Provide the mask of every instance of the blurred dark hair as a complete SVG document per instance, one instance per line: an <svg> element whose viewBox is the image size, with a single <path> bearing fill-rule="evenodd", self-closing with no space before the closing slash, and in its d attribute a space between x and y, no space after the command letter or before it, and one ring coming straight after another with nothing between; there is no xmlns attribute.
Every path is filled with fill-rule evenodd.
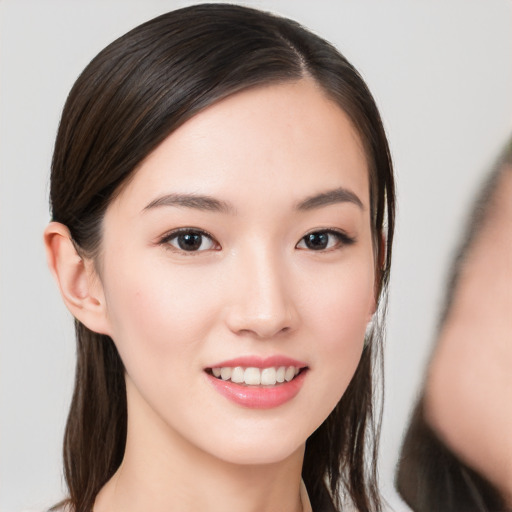
<svg viewBox="0 0 512 512"><path fill-rule="evenodd" d="M102 222L106 208L144 159L173 131L204 108L235 92L261 85L312 78L350 118L364 146L369 172L372 228L378 273L375 295L380 299L379 318L384 314L394 226L394 184L388 144L376 105L364 81L348 61L331 45L293 21L245 7L223 4L204 4L173 11L140 25L108 46L91 61L73 86L65 105L56 141L52 167L50 196L53 220L66 224L81 254L93 258L99 254ZM75 388L64 439L65 476L69 490L68 507L77 512L90 512L99 489L112 477L122 460L125 446L127 418L123 365L111 338L90 331L76 320L77 354ZM339 491L342 487L360 512L381 510L376 480L376 453L381 416L373 411L375 368L382 367L380 334L384 331L377 318L355 375L344 396L332 413L307 442L303 473L314 510L340 510Z"/></svg>
<svg viewBox="0 0 512 512"><path fill-rule="evenodd" d="M504 512L507 508L499 492L483 477L460 460L442 441L425 419L423 397L416 406L402 448L395 481L398 492L407 504L415 512Z"/></svg>
<svg viewBox="0 0 512 512"><path fill-rule="evenodd" d="M463 462L449 449L427 422L425 412L425 397L423 393L415 407L402 447L394 485L406 503L416 512L503 512L510 509L497 489L481 475ZM494 193L498 188L500 178L504 172L512 172L507 166L512 166L512 137L481 189L477 198L451 270L445 301L438 327L438 338L450 313L452 303L457 292L464 261L472 245L483 229L487 215L492 206Z"/></svg>

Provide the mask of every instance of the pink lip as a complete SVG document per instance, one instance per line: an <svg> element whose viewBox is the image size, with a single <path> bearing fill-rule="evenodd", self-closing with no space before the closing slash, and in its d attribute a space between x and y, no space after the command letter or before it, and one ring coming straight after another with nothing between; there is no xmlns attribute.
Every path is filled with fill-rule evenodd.
<svg viewBox="0 0 512 512"><path fill-rule="evenodd" d="M268 409L280 406L293 399L299 392L301 388L308 371L304 370L291 381L273 386L264 387L262 386L248 386L234 383L230 381L226 381L219 379L208 373L205 374L212 386L222 395L233 402L244 407L258 409Z"/></svg>
<svg viewBox="0 0 512 512"><path fill-rule="evenodd" d="M285 356L277 355L273 356L263 358L256 356L245 356L221 362L211 366L208 368L235 367L239 366L245 368L249 367L262 368L286 366L294 366L299 368L303 368L307 366L305 363Z"/></svg>
<svg viewBox="0 0 512 512"><path fill-rule="evenodd" d="M232 367L250 367L261 368L287 366L293 366L303 369L293 380L272 386L248 386L227 381L214 377L210 372L205 372L207 379L217 392L234 403L244 407L258 409L267 409L280 406L291 400L299 393L308 372L307 364L284 356L275 356L264 358L252 356L247 356L221 362L212 366L211 368Z"/></svg>

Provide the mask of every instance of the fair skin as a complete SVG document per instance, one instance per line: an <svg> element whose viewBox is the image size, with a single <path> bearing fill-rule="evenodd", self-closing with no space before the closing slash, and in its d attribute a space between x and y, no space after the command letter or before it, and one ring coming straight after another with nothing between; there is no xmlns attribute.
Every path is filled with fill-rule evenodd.
<svg viewBox="0 0 512 512"><path fill-rule="evenodd" d="M177 511L239 511L243 512L300 511L299 485L306 438L323 422L346 390L362 354L365 329L375 309L375 273L370 218L368 169L361 143L346 114L309 78L294 82L255 88L232 95L199 113L167 138L143 163L105 212L101 251L96 262L81 259L73 250L66 227L52 222L45 233L50 265L58 281L67 306L77 318L94 331L110 335L125 365L128 406L128 434L124 462L96 499L95 512ZM297 361L300 385L284 402L262 405L234 401L219 391L211 369L235 358L248 357L258 360L276 356ZM223 207L198 201L182 198L191 194L215 198ZM189 245L172 231L188 227Z"/></svg>
<svg viewBox="0 0 512 512"><path fill-rule="evenodd" d="M512 373L512 340L510 314L512 305L512 170L510 166L503 170L487 210L483 224L464 258L461 268L459 282L428 373L425 402L427 419L444 441L462 460L481 474L498 488L508 504L512 507Z"/></svg>

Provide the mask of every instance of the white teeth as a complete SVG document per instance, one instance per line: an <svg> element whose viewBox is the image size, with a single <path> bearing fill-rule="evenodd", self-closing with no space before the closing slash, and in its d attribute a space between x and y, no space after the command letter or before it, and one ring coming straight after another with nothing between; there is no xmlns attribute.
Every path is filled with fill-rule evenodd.
<svg viewBox="0 0 512 512"><path fill-rule="evenodd" d="M300 368L292 366L287 367L282 366L280 367L270 367L262 369L251 367L247 368L239 367L222 367L212 368L212 374L217 378L224 380L230 380L234 383L256 386L260 385L271 386L285 382L289 382L295 378L300 372Z"/></svg>
<svg viewBox="0 0 512 512"><path fill-rule="evenodd" d="M245 384L250 385L260 385L261 383L261 373L260 369L256 368L247 368L245 371L244 376L244 380Z"/></svg>
<svg viewBox="0 0 512 512"><path fill-rule="evenodd" d="M232 372L232 368L228 367L224 367L222 368L221 369L221 376L222 380L227 380L231 378Z"/></svg>
<svg viewBox="0 0 512 512"><path fill-rule="evenodd" d="M261 371L261 384L264 385L275 385L276 383L276 373L277 373L275 368L266 368Z"/></svg>
<svg viewBox="0 0 512 512"><path fill-rule="evenodd" d="M289 382L295 377L295 368L292 366L291 366L287 368L285 374L285 379L288 383Z"/></svg>
<svg viewBox="0 0 512 512"><path fill-rule="evenodd" d="M236 383L240 383L244 382L244 369L241 367L235 367L232 372L231 379L232 382Z"/></svg>

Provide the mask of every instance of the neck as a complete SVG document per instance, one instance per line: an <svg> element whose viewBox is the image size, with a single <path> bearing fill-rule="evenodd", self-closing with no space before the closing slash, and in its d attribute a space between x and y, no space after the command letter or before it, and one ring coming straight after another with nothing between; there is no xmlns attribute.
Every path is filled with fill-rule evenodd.
<svg viewBox="0 0 512 512"><path fill-rule="evenodd" d="M284 512L301 512L300 487L304 445L284 460L266 464L236 464L220 459L190 443L148 409L141 414L129 414L133 405L129 397L128 431L124 459L118 470L98 494L93 512L140 512L150 510L154 512L168 512L172 510L187 512L236 510L240 512L269 512L277 510Z"/></svg>

